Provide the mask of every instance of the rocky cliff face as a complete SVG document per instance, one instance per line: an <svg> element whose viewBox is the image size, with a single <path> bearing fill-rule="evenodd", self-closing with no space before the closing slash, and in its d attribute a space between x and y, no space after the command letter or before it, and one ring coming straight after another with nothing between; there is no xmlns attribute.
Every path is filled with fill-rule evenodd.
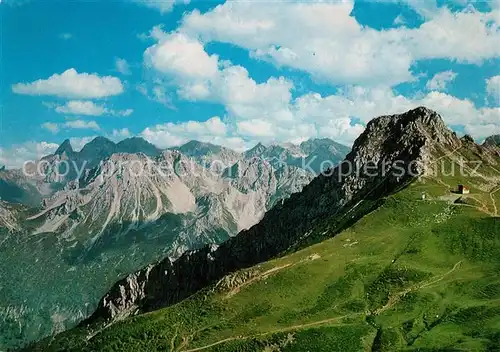
<svg viewBox="0 0 500 352"><path fill-rule="evenodd" d="M103 297L97 310L85 323L90 323L99 320L112 320L138 312L143 312L172 304L213 283L232 271L251 266L271 258L312 237L311 229L327 219L334 219L339 223L352 217L362 216L368 209L365 205L397 190L421 175L431 166L435 157L458 148L462 142L447 128L439 115L431 110L421 107L400 115L382 116L371 121L342 164L315 179L299 193L295 194L268 212L260 223L230 239L219 246L209 246L199 250L187 252L177 260L166 259L127 277L115 284L108 294ZM326 228L325 233L332 231L332 236L335 230Z"/></svg>
<svg viewBox="0 0 500 352"><path fill-rule="evenodd" d="M20 229L20 225L18 217L18 209L14 206L6 202L0 201L0 228L3 227L10 231L15 231Z"/></svg>
<svg viewBox="0 0 500 352"><path fill-rule="evenodd" d="M42 191L47 188L40 185L39 180L27 178L20 170L10 170L4 169L0 171L0 199L12 203L20 203L29 206L38 206L43 198Z"/></svg>
<svg viewBox="0 0 500 352"><path fill-rule="evenodd" d="M66 139L58 148L54 154L56 155L60 155L67 154L65 155L70 156L75 153L74 152L71 143L69 139Z"/></svg>
<svg viewBox="0 0 500 352"><path fill-rule="evenodd" d="M77 182L71 182L62 190L44 201L44 209L26 220L38 224L33 234L52 232L70 240L88 241L89 247L112 226L116 224L128 224L118 231L115 226L113 236L125 235L129 230L155 222L164 214L197 214L194 218L185 225L191 229L192 240L211 229L223 229L229 236L256 223L275 202L301 190L314 177L303 170L287 166L278 171L261 159L241 160L219 174L196 163L179 152L170 150L162 153L159 157L152 159L143 154L114 154L98 166L90 170ZM210 207L205 206L207 201L211 203Z"/></svg>
<svg viewBox="0 0 500 352"><path fill-rule="evenodd" d="M55 233L69 240L80 240L90 237L92 243L114 224L128 224L117 231L125 233L139 223L154 222L165 213L180 214L192 213L200 214L198 224L191 223L187 226L195 229L193 237L209 228L219 228L231 235L254 224L278 201L298 191L312 179L313 174L300 167L302 158L316 158L318 152L319 160L340 158L341 154L336 143L328 139L305 142L300 146L257 146L248 152L240 154L226 148L196 141L189 142L182 146L162 153L153 145L140 138L129 138L117 144L103 137L98 137L86 144L80 152L75 152L68 140L64 141L54 154L43 158L39 161L27 164L24 170L4 170L0 172L0 188L2 199L40 207L40 211L26 219L32 234ZM129 168L127 164L134 166L143 175L130 175L137 172ZM224 219L211 225L205 219ZM208 201L213 207L205 207Z"/></svg>

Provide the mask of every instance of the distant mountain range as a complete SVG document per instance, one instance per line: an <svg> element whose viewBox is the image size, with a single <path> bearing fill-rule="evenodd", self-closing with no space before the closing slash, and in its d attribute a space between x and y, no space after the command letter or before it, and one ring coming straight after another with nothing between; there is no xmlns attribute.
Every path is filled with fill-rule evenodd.
<svg viewBox="0 0 500 352"><path fill-rule="evenodd" d="M0 346L15 346L69 327L92 311L101 297L117 279L165 256L175 259L187 250L201 247L207 244L217 245L258 222L268 210L308 184L323 165L331 166L344 158L349 149L328 139L311 140L298 146L257 146L242 154L214 144L192 141L179 147L161 150L141 138L129 138L117 144L103 137L97 137L77 152L68 140L64 141L55 152L28 166L26 174L19 170L0 170L0 275L13 278L9 286L0 286L0 323Z"/></svg>
<svg viewBox="0 0 500 352"><path fill-rule="evenodd" d="M92 169L114 154L123 153L134 154L141 153L151 158L158 157L163 151L140 137L134 137L115 143L104 137L96 137L78 152L74 151L69 140L65 140L54 153L43 158L35 163L26 164L26 170L32 177L26 176L19 170L0 169L0 199L7 201L25 204L32 206L37 205L44 198L53 194L69 181L74 179L85 170ZM314 139L304 142L298 146L289 144L284 146L276 145L265 146L260 144L242 154L227 148L207 143L196 141L191 141L179 147L174 147L169 149L179 151L185 156L191 158L204 167L213 167L215 172L234 164L237 160L247 160L252 157L257 157L270 163L276 168L286 165L302 168L309 172L317 174L324 168L337 164L351 149L326 138L324 139Z"/></svg>

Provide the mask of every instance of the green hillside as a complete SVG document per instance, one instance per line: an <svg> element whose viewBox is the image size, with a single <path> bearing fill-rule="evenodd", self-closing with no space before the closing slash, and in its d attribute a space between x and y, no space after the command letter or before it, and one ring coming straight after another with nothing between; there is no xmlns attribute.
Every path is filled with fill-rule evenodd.
<svg viewBox="0 0 500 352"><path fill-rule="evenodd" d="M323 227L312 236L316 242L292 253L225 277L216 284L173 306L124 320L108 326L96 324L87 328L81 327L48 339L28 349L34 351L273 351L497 351L500 347L500 233L500 173L493 163L483 163L475 172L472 161L485 159L474 146L443 155L439 159L445 167L460 164L469 171L461 176L450 176L443 167L436 169L437 174L421 178L397 193L382 199L382 205L351 226L335 235L340 219L327 230ZM471 189L471 195L459 195L452 192L458 184L467 184ZM459 160L465 157L468 163Z"/></svg>

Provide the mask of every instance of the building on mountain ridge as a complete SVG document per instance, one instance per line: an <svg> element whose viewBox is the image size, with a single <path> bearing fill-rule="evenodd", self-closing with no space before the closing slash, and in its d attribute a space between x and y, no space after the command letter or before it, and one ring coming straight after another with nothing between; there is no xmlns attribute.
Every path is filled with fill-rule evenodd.
<svg viewBox="0 0 500 352"><path fill-rule="evenodd" d="M458 193L461 194L470 194L470 189L469 187L465 185L459 184L458 187Z"/></svg>

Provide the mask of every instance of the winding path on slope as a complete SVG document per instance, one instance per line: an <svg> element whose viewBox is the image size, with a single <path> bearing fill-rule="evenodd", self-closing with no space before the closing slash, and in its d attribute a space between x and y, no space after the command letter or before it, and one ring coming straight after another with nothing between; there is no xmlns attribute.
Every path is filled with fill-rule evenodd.
<svg viewBox="0 0 500 352"><path fill-rule="evenodd" d="M182 352L196 352L205 350L229 342L239 340L243 340L286 332L299 330L317 326L332 324L341 321L346 318L351 318L365 314L367 316L374 315L378 315L388 310L401 300L402 297L411 292L424 288L429 287L441 281L458 269L463 260L461 260L454 265L452 269L443 274L436 276L425 282L410 287L394 294L390 297L388 303L382 307L368 314L362 313L354 313L342 316L331 318L309 323L301 324L269 331L261 333L249 335L240 335L231 337L203 346L191 349L183 350L189 342L185 340L175 351Z"/></svg>
<svg viewBox="0 0 500 352"><path fill-rule="evenodd" d="M373 312L373 315L378 315L383 312L391 308L397 303L407 294L413 291L416 291L423 288L429 287L443 280L447 276L453 273L460 265L464 261L459 261L454 265L452 269L447 272L443 274L433 278L429 281L419 284L410 287L391 296L387 304L379 308Z"/></svg>
<svg viewBox="0 0 500 352"><path fill-rule="evenodd" d="M298 330L311 327L322 325L331 324L349 317L359 316L364 313L355 313L342 316L323 320L310 323L303 324L277 329L262 333L252 335L244 336L237 336L224 339L208 345L197 348L186 350L181 351L183 352L195 352L204 350L228 342L236 340L245 340L247 339L280 333Z"/></svg>
<svg viewBox="0 0 500 352"><path fill-rule="evenodd" d="M491 198L494 209L494 216L498 217L499 216L497 204L496 206L496 200L494 196L494 194L500 191L500 186L489 193L490 198Z"/></svg>

